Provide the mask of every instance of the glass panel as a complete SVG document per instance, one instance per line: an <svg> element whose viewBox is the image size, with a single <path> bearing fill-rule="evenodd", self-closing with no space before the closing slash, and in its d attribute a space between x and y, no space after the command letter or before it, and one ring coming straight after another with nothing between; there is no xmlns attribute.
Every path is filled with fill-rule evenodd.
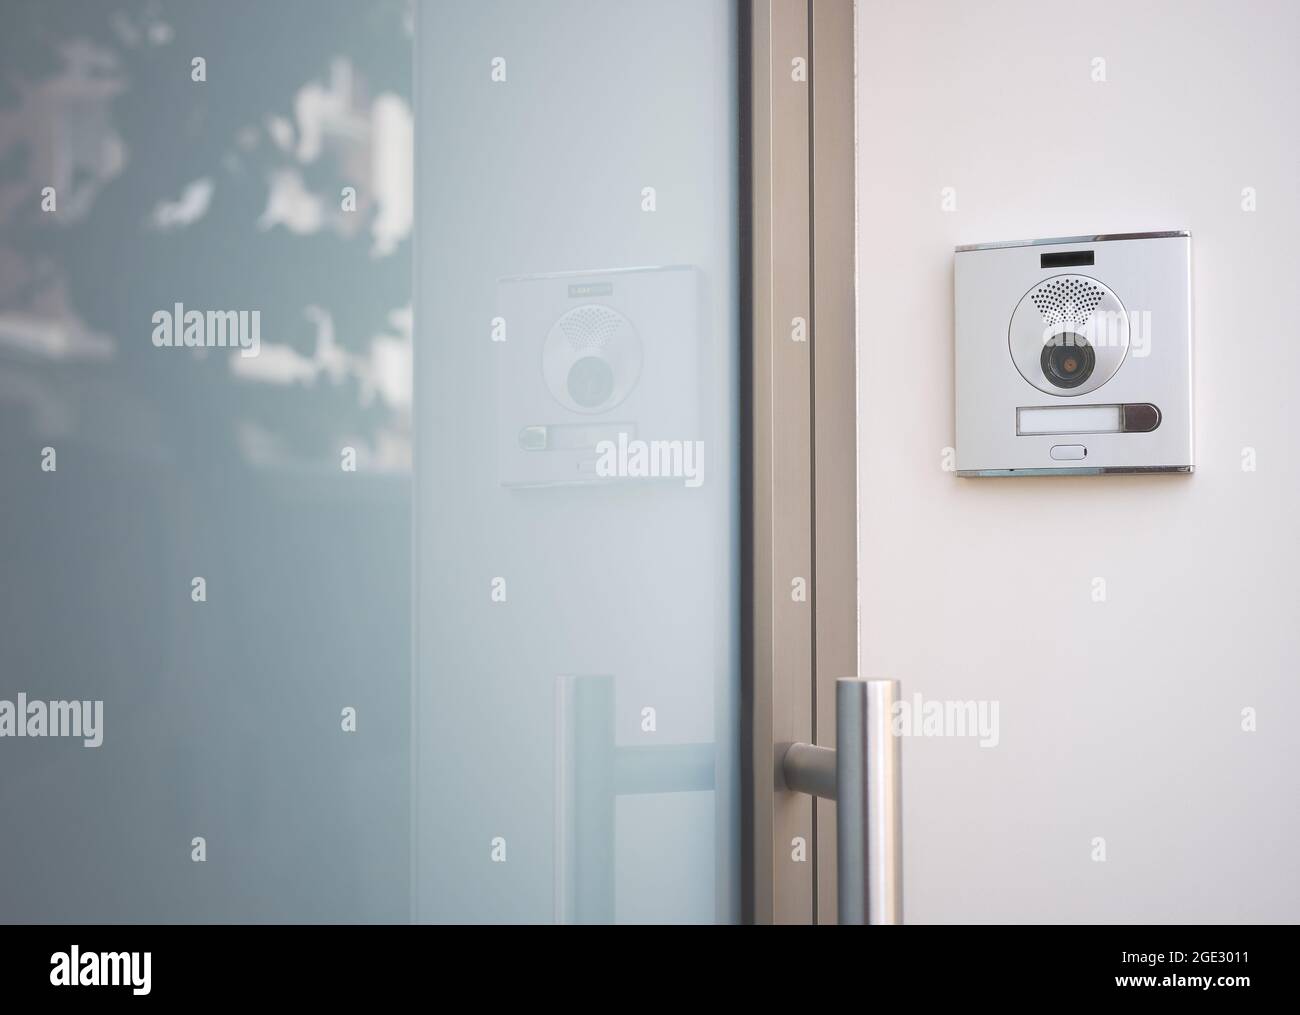
<svg viewBox="0 0 1300 1015"><path fill-rule="evenodd" d="M0 921L394 921L408 918L411 454L412 21L408 3L280 0L275 3L28 0L5 5L0 44L0 756ZM66 735L85 701L94 737Z"/></svg>
<svg viewBox="0 0 1300 1015"><path fill-rule="evenodd" d="M461 921L727 921L739 918L738 657L738 39L733 4L724 0L627 3L474 1L422 7L417 26L417 451L416 894L419 919Z"/></svg>
<svg viewBox="0 0 1300 1015"><path fill-rule="evenodd" d="M27 0L6 9L0 62L0 828L0 908L4 921L729 921L739 917L737 31L732 2L526 2Z"/></svg>

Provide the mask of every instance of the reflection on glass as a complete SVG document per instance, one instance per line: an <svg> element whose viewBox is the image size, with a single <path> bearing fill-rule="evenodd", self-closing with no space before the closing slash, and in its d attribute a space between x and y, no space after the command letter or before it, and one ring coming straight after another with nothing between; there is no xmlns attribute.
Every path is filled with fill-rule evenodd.
<svg viewBox="0 0 1300 1015"><path fill-rule="evenodd" d="M65 740L0 740L1 867L25 872L0 884L0 920L396 920L408 910L409 473L411 469L413 152L411 6L404 2L159 3L154 0L24 0L6 7L0 50L0 509L4 521L0 597L0 697L103 701L103 745L70 751ZM355 709L356 733L345 732L345 709Z"/></svg>
<svg viewBox="0 0 1300 1015"><path fill-rule="evenodd" d="M433 921L723 922L739 918L737 427L738 327L737 42L734 5L723 0L609 4L460 2L422 6L417 23L418 86L417 227L422 237L416 269L416 711L419 751L415 769L416 917Z"/></svg>

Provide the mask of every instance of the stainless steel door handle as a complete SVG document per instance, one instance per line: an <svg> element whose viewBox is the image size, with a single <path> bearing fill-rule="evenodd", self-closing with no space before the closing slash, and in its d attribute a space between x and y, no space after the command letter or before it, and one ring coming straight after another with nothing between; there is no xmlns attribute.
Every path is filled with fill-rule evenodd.
<svg viewBox="0 0 1300 1015"><path fill-rule="evenodd" d="M836 687L836 749L798 743L790 745L782 760L782 773L787 789L837 801L838 919L840 924L899 924L902 920L900 744L892 728L894 706L899 696L899 681L840 678Z"/></svg>

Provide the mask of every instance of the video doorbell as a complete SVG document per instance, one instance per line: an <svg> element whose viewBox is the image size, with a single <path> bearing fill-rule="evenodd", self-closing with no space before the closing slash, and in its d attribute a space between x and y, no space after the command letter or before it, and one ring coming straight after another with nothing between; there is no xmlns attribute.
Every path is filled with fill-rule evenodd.
<svg viewBox="0 0 1300 1015"><path fill-rule="evenodd" d="M1193 411L1189 233L1182 231L1075 237L962 246L955 253L956 473L966 477L1193 471Z"/></svg>

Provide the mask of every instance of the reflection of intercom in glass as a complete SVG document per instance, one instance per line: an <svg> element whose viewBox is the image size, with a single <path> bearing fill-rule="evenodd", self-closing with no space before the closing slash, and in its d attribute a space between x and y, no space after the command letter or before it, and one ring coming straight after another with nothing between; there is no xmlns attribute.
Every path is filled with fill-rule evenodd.
<svg viewBox="0 0 1300 1015"><path fill-rule="evenodd" d="M699 272L692 267L678 266L510 277L499 280L497 315L503 320L505 340L496 345L498 440L501 483L522 486L605 481L596 474L597 445L604 441L698 439L701 348Z"/></svg>
<svg viewBox="0 0 1300 1015"><path fill-rule="evenodd" d="M1184 232L1088 236L959 247L955 259L956 472L964 476L1193 471L1190 276L1190 237Z"/></svg>

